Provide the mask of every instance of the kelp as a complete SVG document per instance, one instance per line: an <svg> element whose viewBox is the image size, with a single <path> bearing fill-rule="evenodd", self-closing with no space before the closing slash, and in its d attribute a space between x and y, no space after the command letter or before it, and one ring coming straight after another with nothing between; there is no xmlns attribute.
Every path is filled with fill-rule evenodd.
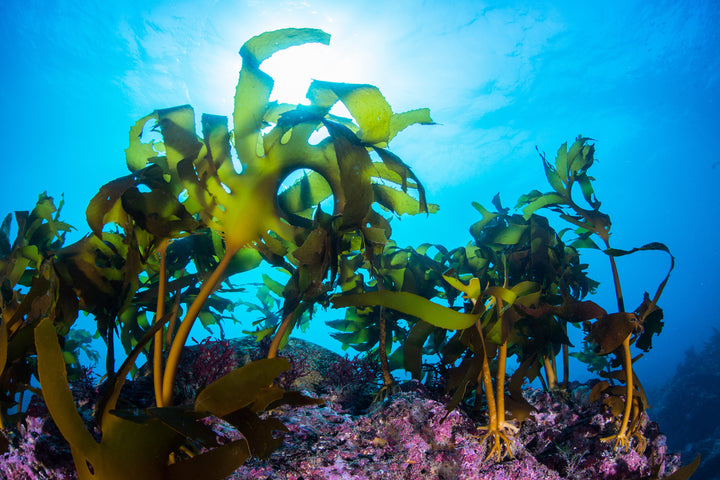
<svg viewBox="0 0 720 480"><path fill-rule="evenodd" d="M484 392L488 407L488 424L484 438L490 445L488 457L497 460L512 455L514 424L504 419L507 408L516 421L524 419L532 408L521 396L521 381L539 378L549 390L566 389L569 381L569 352L568 325L587 329L585 343L594 347L577 355L610 380L624 382L627 387L617 387L606 380L595 385L591 398L603 401L620 421L618 432L607 440L616 439L616 447L644 449L646 440L638 433L647 398L631 367L630 344L649 351L652 337L662 330L662 310L656 305L670 274L664 278L652 299L647 293L639 309L625 313L615 258L640 251L659 250L671 254L665 244L655 243L625 251L609 247L611 218L601 211L588 170L594 163L594 146L587 143L589 139L580 136L569 149L563 144L553 166L542 156L546 177L554 191L544 194L536 190L520 197L514 214L502 205L498 194L492 200L494 211L473 202L482 218L469 227L474 243L450 250L438 245L433 259L427 256L429 246L423 245L407 256L407 261L395 262L396 249L383 251L388 274L379 270L378 279L390 277L395 288L387 289L382 281L331 299L334 307L353 307L357 313L379 307L398 312L410 327L396 337L402 339L405 368L421 380L423 355L437 355L446 374L446 391L452 395L448 409L458 407L473 391L477 399ZM589 278L579 253L581 248L598 248L592 239L593 234L605 242L617 292L619 312L612 313L584 297L593 292L599 283ZM369 335L359 336L359 315L333 322L329 325L355 334L335 334L346 345L362 350ZM403 281L412 262L429 274L421 293L412 291L416 283ZM537 213L545 207L553 210L574 227L556 233L547 219ZM507 357L515 354L520 365L507 383L505 373ZM573 187L578 186L588 207L580 207L573 198ZM563 379L558 378L556 357L562 351ZM603 355L615 354L615 362L601 362ZM463 294L464 304L454 305L459 293ZM623 365L620 371L610 371L610 365ZM441 270L441 277L431 275Z"/></svg>
<svg viewBox="0 0 720 480"><path fill-rule="evenodd" d="M490 209L472 202L481 217L468 228L472 241L457 248L426 244L402 248L394 243L388 214L430 214L439 208L427 202L424 186L406 163L388 150L388 142L411 124L433 124L427 108L395 113L376 86L312 81L305 106L269 102L274 80L261 69L263 61L284 48L313 42L327 45L330 36L316 29L285 29L254 36L239 50L243 61L236 89L232 119L203 113L197 133L195 111L188 105L155 110L131 127L125 159L130 173L103 185L85 210L91 233L71 245L63 244L67 230L49 196L42 194L33 212L15 212L18 236L10 244L11 215L0 224L0 427L21 416L22 392L41 394L58 428L70 444L80 478L223 478L253 455L266 459L280 443L284 425L263 413L281 404L312 404L321 402L280 388L272 381L290 365L276 356L295 327L307 325L316 307L346 307L344 319L329 322L334 338L380 362L385 390L394 386L393 370L403 368L429 385L434 375L442 375L448 411L460 406L476 410L487 404L487 458L496 462L513 455L518 424L528 418L533 408L521 395L523 381L539 379L550 391L564 391L569 385L569 326L586 329L585 350L575 354L606 379L596 384L590 398L603 402L618 420L615 448L645 448L639 429L648 400L632 367L631 345L648 352L663 326L659 298L670 275L632 312L625 311L616 258L642 251L665 251L675 263L668 247L658 242L627 250L610 248L610 216L601 211L589 170L594 162L594 147L585 136L559 149L553 165L541 154L550 192L521 195L514 210L503 206L497 194ZM237 368L199 391L192 405L175 405L175 384L180 355L197 319L206 327L221 326L239 304L262 316L247 333L269 342L267 358ZM100 439L93 438L78 414L69 389L66 363L72 366L84 337L70 333L79 312L91 313L107 346L105 391L95 407ZM579 254L583 248L596 248L599 237L612 267L618 311L610 311L585 298L597 288ZM156 407L128 410L117 408L122 386L142 353L151 364ZM284 282L264 274L255 302L232 302L227 296L245 289L230 282L234 274L252 270L264 262L287 276ZM213 418L230 423L242 436L241 440L219 439L206 423ZM572 227L557 231L540 212L549 208ZM118 336L128 358L115 370L114 339ZM329 113L340 102L352 116L345 119ZM689 478L698 462L675 474L675 478ZM508 359L515 356L519 366L511 375L506 371ZM40 390L29 386L32 375L40 379ZM563 364L562 380L558 373L559 355Z"/></svg>
<svg viewBox="0 0 720 480"><path fill-rule="evenodd" d="M103 405L100 422L102 433L101 441L97 442L87 430L77 410L67 383L67 376L55 329L50 320L44 319L35 330L35 341L38 351L38 373L44 400L58 428L70 444L79 479L106 478L124 478L128 475L140 479L172 478L176 479L209 478L226 478L253 453L265 458L274 447L250 441L260 438L272 439L275 447L279 441L272 436L272 430L285 430L278 421L260 419L257 414L273 402L283 399L284 392L280 389L267 387L278 374L290 367L285 359L262 360L237 369L204 388L198 395L194 410L170 407L149 409L143 412L125 412L115 410L116 394ZM214 431L200 420L209 415L223 418L238 427L243 434L242 439L219 444ZM210 450L196 454L189 459L173 461L186 443L199 443ZM236 421L235 417L244 417L243 425Z"/></svg>
<svg viewBox="0 0 720 480"><path fill-rule="evenodd" d="M497 196L493 201L498 211L491 213L478 205L484 219L471 228L477 244L448 250L441 246L422 245L417 251L390 249L383 254L382 269L378 271L378 289L333 297L332 302L334 307L353 306L356 313L377 305L399 313L410 326L403 344L404 366L420 380L423 354L440 356L442 365L449 369L447 391L453 394L448 409L457 407L471 390L479 398L484 389L489 408L486 438L491 445L488 457L498 459L511 454L511 437L517 428L505 420L506 405L517 417L525 417L531 408L522 397L517 380L509 393L505 392L505 368L508 349L525 361L523 374L533 378L530 367L552 343L569 343L559 323L551 336L544 336L543 322L556 323L559 316L577 320L586 304L575 299L585 294L593 284L585 275L572 249L567 250L544 219L533 217L531 221L509 215ZM346 312L346 321L330 322L332 327L359 332L357 316L350 322ZM358 338L339 333L336 337L357 348ZM557 307L561 281L568 301ZM497 356L494 386L491 371L491 360ZM461 308L453 305L461 292L465 301ZM533 321L532 330L521 325L529 319ZM437 251L433 258L427 256L431 247ZM454 330L458 332L450 337L446 332ZM444 299L449 306L440 305Z"/></svg>
<svg viewBox="0 0 720 480"><path fill-rule="evenodd" d="M54 256L62 247L67 233L72 227L58 219L63 202L56 208L52 198L43 193L39 196L36 206L31 212L23 211L15 212L16 226L16 236L11 245L9 235L13 216L7 215L0 228L0 248L2 252L0 259L0 312L2 316L0 323L0 384L0 425L6 423L8 410L22 401L24 392L34 389L30 386L35 367L32 356L35 352L33 337L33 330L43 317L53 318L60 334L67 335L78 314L78 300L73 294L72 289L56 271Z"/></svg>
<svg viewBox="0 0 720 480"><path fill-rule="evenodd" d="M278 328L270 351L273 356L297 321L325 291L322 285L328 270L338 271L337 239L346 231L358 231L367 242L384 243L387 221L370 208L375 201L390 211L429 212L422 187L408 166L382 147L400 130L413 123L432 123L426 109L395 115L375 86L313 82L308 93L312 105L289 106L268 102L273 80L259 69L263 60L284 46L313 42L327 43L327 35L319 30L289 30L265 33L248 41L242 48L243 66L236 91L232 135L223 116L202 115L202 137L196 136L194 114L190 106L159 110L139 121L132 129L126 162L134 173L102 188L88 209L88 220L96 235L109 223L146 229L157 239L195 234L200 227L208 228L210 236L222 238L222 247L214 249L220 261L208 268L209 276L188 308L170 348L162 384L163 403L168 403L180 352L194 322L229 266L233 273L255 267L262 257L288 270L292 277L285 289L284 320ZM353 131L351 121L338 122L328 111L338 100L344 103L358 123ZM278 187L294 170L308 169L312 172L278 195ZM332 217L324 214L318 206L314 220L304 215L331 194L334 198ZM142 142L142 135L148 123L154 122L162 137L162 142ZM375 197L375 191L386 186L375 183L373 178L399 184L398 190ZM330 136L315 145L309 143L310 135L323 126ZM231 160L231 136L243 171L236 173ZM368 150L377 152L383 163L371 161ZM410 187L418 191L418 201L406 193ZM152 189L148 194L137 191L140 184ZM158 297L157 311L163 311L164 298ZM370 116L369 111L382 111L384 115ZM407 177L416 181L408 185Z"/></svg>
<svg viewBox="0 0 720 480"><path fill-rule="evenodd" d="M591 235L599 237L605 245L604 251L610 260L617 302L617 312L604 315L585 325L588 341L596 345L595 353L599 355L615 354L622 366L621 372L611 372L605 375L624 380L627 388L621 393L613 389L605 402L614 405L618 405L620 396L624 394L624 406L621 425L617 433L606 440L615 440L615 446L630 448L631 438L636 440L635 448L643 451L646 440L637 432L641 414L647 406L645 395L633 372L630 345L642 337L640 345L646 351L650 349L652 335L660 332L662 328L662 312L657 303L674 267L674 259L667 246L661 243L652 243L626 251L610 248L610 233L611 221L609 215L600 211L601 202L597 199L592 182L593 178L586 173L594 162L594 145L588 145L588 138L579 136L570 148L565 144L559 148L553 167L541 154L547 179L554 191L546 193L534 191L518 200L518 207L522 207L525 219L541 208L549 208L559 213L561 218L576 226L580 244L585 247L598 248L592 241ZM614 258L640 251L665 251L670 257L670 269L659 285L652 299L646 294L640 306L633 312L626 312L617 265ZM576 184L580 188L586 207L579 206L573 198L573 189ZM612 410L618 415L617 409Z"/></svg>
<svg viewBox="0 0 720 480"><path fill-rule="evenodd" d="M240 50L243 63L237 84L231 130L225 117L203 114L200 134L196 133L195 113L189 105L156 110L131 127L126 159L130 174L103 185L85 210L91 233L72 245L62 245L68 226L58 221L51 198L43 196L32 214L17 212L18 239L9 245L10 216L0 225L0 238L3 303L0 342L3 392L0 419L16 404L17 393L28 389L31 375L38 376L48 409L71 445L80 478L196 478L204 468L220 479L239 466L251 454L265 457L280 444L271 432L285 429L273 418L262 420L256 414L279 403L318 403L271 385L274 378L286 368L287 360L273 358L298 320L324 299L337 282L346 282L358 254L371 258L388 240L391 226L381 212L418 214L437 210L426 202L424 189L410 168L386 148L389 141L405 128L416 123L432 124L427 108L395 114L375 86L314 81L307 94L311 105L286 105L268 101L274 81L260 69L263 61L281 49L310 42L328 43L329 35L316 29L286 29L254 36ZM267 360L249 364L224 376L199 392L194 409L172 404L179 357L197 318L207 327L217 323L233 306L222 294L240 291L228 282L231 275L255 268L264 260L290 273L290 281L274 292L283 297L283 322L267 325L266 334L274 335ZM80 310L94 316L98 333L107 344L107 387L95 410L102 437L97 443L83 425L70 398L60 344ZM115 407L126 375L134 370L140 352L152 360L156 408L123 412ZM199 421L210 414L228 421L242 433L244 439L219 445ZM117 335L129 357L116 372L113 345ZM341 118L329 113L334 104L342 101L353 118ZM281 184L297 170L307 173L281 192ZM333 210L325 214L320 205L331 196ZM184 452L197 450L198 444L209 451L184 458ZM327 132L325 140L309 142L317 131ZM144 440L128 445L127 438L140 437ZM241 166L233 166L233 150Z"/></svg>

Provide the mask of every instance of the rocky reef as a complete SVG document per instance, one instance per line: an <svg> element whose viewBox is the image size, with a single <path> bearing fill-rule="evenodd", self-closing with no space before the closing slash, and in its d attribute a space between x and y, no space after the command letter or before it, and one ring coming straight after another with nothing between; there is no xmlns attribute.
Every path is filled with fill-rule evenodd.
<svg viewBox="0 0 720 480"><path fill-rule="evenodd" d="M487 442L482 442L484 418L483 409L446 409L446 398L416 381L403 383L371 402L372 372L365 371L361 359L347 359L307 342L293 340L287 349L295 359L291 384L302 389L305 395L324 398L326 404L319 406L279 407L264 414L278 418L287 428L282 445L265 460L252 458L232 475L231 479L303 480L316 479L377 479L400 478L412 480L439 479L538 479L607 480L664 478L680 467L680 454L668 452L666 441L657 424L646 418L641 428L648 442L644 451L616 451L612 442L601 441L616 428L613 418L599 402L589 402L591 384L572 383L566 392L524 388L523 395L535 409L519 426L512 445L512 456L501 462L487 461ZM69 446L56 429L41 400L34 398L24 422L9 427L0 439L8 443L8 451L0 457L4 478L10 480L51 479L75 479ZM184 361L188 367L177 390L178 395L198 384L196 377L207 370L203 363L206 353L225 349L234 363L242 364L261 352L261 346L239 349L253 344L244 339L224 342L205 342L185 350ZM139 406L152 403L152 386L141 372L123 388L122 403ZM73 395L88 429L94 429L91 395L96 394L87 377L73 383ZM211 424L216 433L232 438L231 425L212 419ZM327 363L312 362L312 358L324 358ZM333 368L340 368L347 375L339 376ZM368 375L364 380L358 376L364 372Z"/></svg>
<svg viewBox="0 0 720 480"><path fill-rule="evenodd" d="M492 479L496 480L569 479L577 480L602 479L611 480L648 478L656 471L661 479L679 467L679 455L668 453L664 435L659 432L657 424L647 421L644 433L651 439L644 453L614 451L611 443L600 441L611 429L612 417L601 412L597 406L588 402L588 385L575 385L567 397L532 389L525 389L526 396L537 409L532 415L535 421L523 422L517 435L511 458L499 463L485 461L487 446L482 440L482 422L462 410L447 411L443 403L431 398L420 384L410 383L397 393L374 405L363 415L351 415L341 410L331 397L325 406L293 408L280 412L280 419L290 430L283 445L264 463L253 458L233 475L233 479L257 478L270 480L335 479L349 478L366 479L401 478L411 480L438 479Z"/></svg>

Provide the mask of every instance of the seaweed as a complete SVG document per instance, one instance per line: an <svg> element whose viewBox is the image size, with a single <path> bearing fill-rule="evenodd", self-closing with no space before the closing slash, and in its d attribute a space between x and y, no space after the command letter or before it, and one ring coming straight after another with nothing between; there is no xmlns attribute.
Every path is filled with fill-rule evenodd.
<svg viewBox="0 0 720 480"><path fill-rule="evenodd" d="M530 222L509 214L495 197L497 212L492 213L477 205L484 219L470 227L476 243L449 251L439 245L434 259L427 256L428 246L423 246L409 258L416 260L403 265L407 272L409 263L418 263L429 275L424 276L424 282L403 282L403 291L379 290L335 297L332 301L335 307L377 305L403 313L410 326L403 347L404 365L416 378L421 379L421 358L424 353L439 355L448 372L447 391L453 394L448 406L450 410L459 405L470 391L475 392L477 407L484 390L488 408L488 425L485 437L491 446L487 457L497 460L512 455L511 438L517 427L505 419L505 409L512 411L516 421L525 418L531 409L519 391L524 378L534 378L538 373L529 373L541 358L555 358L554 345L569 343L559 318L580 320L595 310L572 296L582 297L593 284L584 274L573 249L567 251L545 219L533 217ZM506 391L506 366L508 351L518 355L521 365ZM554 368L548 370L549 383L556 388ZM464 301L462 306L453 306L461 292ZM442 306L434 297L447 301L449 306ZM567 301L561 302L561 284ZM448 339L447 331L457 332ZM491 367L495 370L493 383Z"/></svg>
<svg viewBox="0 0 720 480"><path fill-rule="evenodd" d="M10 216L2 223L3 314L0 339L3 397L0 419L15 405L17 394L28 389L42 396L56 424L71 446L80 478L195 478L199 472L221 479L252 455L265 458L281 441L271 432L285 430L279 421L257 417L259 412L282 403L309 404L320 403L271 384L291 364L275 356L299 318L325 296L340 271L341 282L348 271L342 242L351 235L362 241L361 252L380 250L390 234L389 223L373 206L399 214L435 211L436 207L427 204L423 188L408 166L386 149L388 142L403 129L415 123L433 123L426 109L394 114L377 87L314 81L307 94L311 105L286 105L268 101L274 81L260 69L262 62L280 49L311 42L328 43L329 35L316 29L284 29L251 38L240 51L243 62L236 91L232 131L225 116L202 115L200 136L196 133L194 109L187 105L154 111L131 127L126 159L130 174L103 185L87 207L86 216L91 233L72 245L62 245L68 226L58 221L51 199L43 195L32 214L17 212L18 238L12 248L9 243ZM283 312L281 324L269 326L274 331L267 357L228 373L201 389L192 406L174 404L178 362L194 323L215 324L234 307L224 294L239 291L227 281L231 275L257 267L263 260L287 270L291 277L282 290ZM98 442L83 425L71 397L61 348L79 311L93 315L106 346L107 385L94 410L101 434ZM126 411L116 407L125 380L142 352L152 360L156 407ZM232 423L243 437L220 444L202 420L209 415ZM128 358L115 369L114 336L119 336ZM304 168L310 171L282 192L278 190L285 179ZM341 118L329 113L336 102L342 102L354 119ZM319 144L308 140L317 130L328 134ZM320 204L332 195L332 213L324 213ZM28 386L33 375L40 380L40 391ZM232 150L241 164L237 170L233 164ZM75 340L67 348L80 348Z"/></svg>
<svg viewBox="0 0 720 480"><path fill-rule="evenodd" d="M317 29L284 29L259 35L244 43L231 129L225 116L202 114L199 134L191 105L155 110L131 127L125 159L130 173L103 185L85 210L90 233L69 246L63 241L71 227L60 220L52 199L43 193L32 213L16 212L17 238L10 244L11 215L0 226L0 428L24 417L22 395L28 391L43 398L51 416L71 448L79 478L224 478L252 456L266 458L281 444L285 425L265 413L280 405L314 405L323 401L285 390L302 367L278 356L293 329L307 325L316 307L346 308L344 319L328 322L343 345L366 353L357 382L375 386L378 362L382 383L378 399L397 385L392 372L403 367L416 380L443 385L448 413L460 406L487 417L480 444L486 444L486 461L498 462L515 455L518 427L535 409L522 395L522 383L537 379L554 395L567 395L569 388L570 327L585 329L585 350L573 353L606 379L596 383L589 397L604 404L615 418L614 449L646 449L641 427L648 401L632 366L631 345L647 352L664 325L658 302L675 262L668 248L659 242L625 250L610 247L610 217L601 210L588 169L594 164L594 147L585 136L559 149L553 165L540 154L551 191L523 194L513 210L503 206L498 193L492 200L492 210L473 202L481 218L468 228L473 240L457 248L425 244L412 249L393 242L389 215L434 213L439 206L427 202L424 187L408 165L388 149L388 142L409 125L433 123L427 108L395 113L376 86L312 81L305 106L269 102L274 80L261 70L262 62L281 49L313 42L327 44L330 36ZM220 327L240 305L261 315L250 333L265 345L266 357L225 373L221 368L200 380L197 392L178 391L180 360L194 323ZM105 365L108 376L95 408L96 436L77 413L67 377L77 365L76 351L86 349L87 338L73 327L80 312L92 315L107 346ZM616 258L646 251L665 251L671 258L670 270L652 297L646 293L637 310L626 312ZM597 287L579 253L585 248L597 248L601 239L613 273L618 308L612 313L587 298ZM152 367L154 407L123 409L119 400L126 379L142 354ZM234 274L252 270L264 263L287 275L285 283L264 274L254 302L233 302L229 296L245 289L230 282ZM204 345L203 363L222 360L229 352ZM219 435L210 427L215 421L232 425L237 435ZM114 365L116 336L127 356L118 369ZM557 231L542 210L555 212L567 227ZM330 112L340 102L353 118L342 118ZM675 478L689 478L698 461L675 474ZM516 357L517 369L507 372L511 357ZM40 381L40 389L31 386L32 376Z"/></svg>
<svg viewBox="0 0 720 480"><path fill-rule="evenodd" d="M597 198L592 184L593 178L586 173L594 162L594 146L587 143L589 138L579 136L569 150L566 143L558 150L554 167L542 156L546 176L554 191L542 194L536 190L518 200L518 207L523 207L523 214L526 219L540 208L550 208L559 213L561 218L578 227L576 231L585 247L598 247L592 241L592 235L599 237L605 246L604 252L610 260L617 302L617 312L599 316L594 323L586 323L587 339L597 345L595 352L600 355L614 354L622 366L620 371L607 372L604 376L625 382L625 390L614 388L607 380L595 386L592 396L598 399L603 391L610 395L603 400L618 416L622 411L622 422L618 432L606 440L615 440L616 447L629 448L633 438L636 442L634 447L642 452L647 441L637 432L642 413L648 404L643 388L633 372L630 345L637 342L644 351L650 350L652 335L660 332L662 328L662 310L656 305L674 267L674 259L667 246L661 243L653 243L626 250L610 248L610 235L611 221L608 215L600 211L601 202ZM665 251L671 259L668 273L658 286L652 299L646 293L639 307L633 312L626 312L617 265L615 258L641 251ZM579 206L573 198L573 187L578 184L587 207ZM623 401L624 409L619 407Z"/></svg>
<svg viewBox="0 0 720 480"><path fill-rule="evenodd" d="M541 154L546 176L554 191L545 194L535 190L517 200L517 215L503 207L498 194L492 201L495 212L473 203L483 218L469 227L475 243L452 250L437 248L440 253L434 259L424 258L424 264L434 262L447 268L441 278L433 277L433 287L417 292L407 288L391 291L379 287L333 297L333 306L363 308L378 306L400 312L410 325L404 344L405 366L419 379L422 352L431 335L438 336L436 329L456 332L449 341L436 343L430 352L440 356L448 372L447 390L454 393L447 409L458 407L469 390L479 397L483 390L488 412L488 425L484 439L490 444L489 459L499 460L512 454L512 435L518 428L504 418L506 408L512 413L515 421L522 421L531 409L520 393L522 381L538 378L551 390L567 389L569 374L568 362L570 342L567 335L568 324L585 327L587 344L594 345L592 352L585 351L579 358L586 359L592 368L608 364L594 358L613 354L616 359L608 365L621 365L621 370L598 372L608 379L597 383L591 394L592 400L601 400L620 421L617 432L604 440L615 440L615 448L645 450L646 442L639 429L647 402L642 386L633 371L630 345L635 343L643 350L650 350L652 336L662 330L662 312L657 303L674 265L674 259L665 244L653 243L628 250L609 248L611 218L601 211L588 170L594 162L594 145L587 144L589 138L579 137L569 150L564 144L558 152L554 168ZM651 299L647 293L635 312L625 312L616 258L641 251L664 251L671 257L670 270ZM580 262L579 249L597 247L592 236L602 239L611 265L619 310L613 314L585 297L599 284L587 276L586 265ZM547 218L536 213L543 208L551 209L574 227L556 233ZM508 381L506 377L507 356L516 354L519 366ZM580 207L573 198L573 189L578 184L588 208ZM563 357L563 380L558 380L556 356L561 352ZM463 306L453 305L459 291L463 293ZM612 380L625 383L625 388L611 384ZM539 375L541 367L545 372L545 378ZM493 385L491 366L496 375Z"/></svg>

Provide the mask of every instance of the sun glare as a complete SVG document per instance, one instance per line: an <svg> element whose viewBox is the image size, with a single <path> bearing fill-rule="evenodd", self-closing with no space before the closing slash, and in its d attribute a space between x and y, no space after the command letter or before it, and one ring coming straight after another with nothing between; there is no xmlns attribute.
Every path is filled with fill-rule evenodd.
<svg viewBox="0 0 720 480"><path fill-rule="evenodd" d="M262 64L261 69L273 77L275 83L270 99L285 103L307 103L306 94L312 80L315 79L328 81L345 82L357 80L360 63L348 61L347 55L343 58L336 52L332 45L309 44L290 48L276 53Z"/></svg>
<svg viewBox="0 0 720 480"><path fill-rule="evenodd" d="M275 82L270 99L281 103L308 104L306 94L313 79L336 82L367 83L367 64L359 53L355 55L341 55L334 50L342 50L337 46L333 46L332 41L330 46L318 44L308 44L289 48L276 53L262 63L261 70L270 75ZM234 85L237 81L237 77L241 62L237 52L227 52L220 53L214 52L214 56L209 54L202 57L207 59L204 71L213 72L213 76L203 80L210 83L209 88L201 90L199 94L194 89L190 89L197 97L194 103L204 106L214 112L231 112L233 107ZM341 105L337 105L331 113L346 117L349 113Z"/></svg>

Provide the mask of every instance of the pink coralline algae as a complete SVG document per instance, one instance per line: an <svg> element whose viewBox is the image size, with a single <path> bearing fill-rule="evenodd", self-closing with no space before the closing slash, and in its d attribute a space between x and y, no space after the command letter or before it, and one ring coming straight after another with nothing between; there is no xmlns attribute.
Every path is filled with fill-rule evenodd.
<svg viewBox="0 0 720 480"><path fill-rule="evenodd" d="M668 455L663 437L652 422L646 422L645 431L649 441L645 452L615 452L612 443L600 441L614 428L610 417L600 412L600 406L587 403L587 387L577 385L569 396L528 389L525 394L538 411L520 425L513 451L514 458L497 463L486 461L487 447L481 441L480 423L459 409L448 413L443 403L431 399L419 385L411 391L397 393L371 407L366 414L354 416L337 410L337 405L329 403L322 407L284 408L278 418L290 428L284 443L265 463L253 458L230 478L271 480L402 479L413 480L438 479L479 480L588 479L616 480L647 478L653 472L661 471L661 478L678 468L678 455Z"/></svg>
<svg viewBox="0 0 720 480"><path fill-rule="evenodd" d="M282 445L266 459L252 458L228 478L235 480L337 480L341 479L470 480L625 480L666 477L680 466L679 454L670 454L657 424L646 418L641 427L648 444L643 452L615 451L613 443L600 440L616 431L616 421L598 404L587 401L591 385L573 384L567 392L549 392L527 388L523 393L536 410L520 424L513 439L512 456L501 462L487 461L488 445L482 442L485 413L458 409L448 412L443 401L417 382L409 382L388 391L386 396L364 409L349 408L344 394L351 391L341 385L328 385L327 381L305 382L304 395L324 397L324 406L280 407L264 414L277 417L288 429ZM25 419L0 433L0 446L7 444L0 458L0 479L15 480L75 478L69 447L48 417L41 401L35 399ZM140 378L126 383L127 396L137 405L152 401L152 388L148 378ZM74 388L75 403L91 431L98 433L92 422L91 403ZM230 425L208 417L207 422L226 438L236 438L240 434ZM223 352L237 354L237 349L229 348ZM361 389L354 389L356 395L366 395ZM314 358L312 351L305 351L307 358Z"/></svg>
<svg viewBox="0 0 720 480"><path fill-rule="evenodd" d="M0 441L4 436L8 442L9 451L4 454L0 455L0 480L35 480L39 479L70 480L76 478L75 470L72 460L69 447L52 423L41 417L27 416L22 423L13 428L0 433Z"/></svg>
<svg viewBox="0 0 720 480"><path fill-rule="evenodd" d="M465 414L458 410L448 413L443 404L425 397L416 391L395 394L382 403L374 405L367 415L354 417L348 414L338 414L330 405L314 409L300 408L286 410L280 417L292 432L286 437L286 444L273 454L266 465L253 460L237 471L232 478L237 479L299 480L356 478L361 479L382 479L399 478L411 480L438 479L557 479L562 478L540 464L531 456L523 454L516 459L501 464L483 463L486 451L475 423ZM315 427L310 434L303 434L297 424L310 424Z"/></svg>

